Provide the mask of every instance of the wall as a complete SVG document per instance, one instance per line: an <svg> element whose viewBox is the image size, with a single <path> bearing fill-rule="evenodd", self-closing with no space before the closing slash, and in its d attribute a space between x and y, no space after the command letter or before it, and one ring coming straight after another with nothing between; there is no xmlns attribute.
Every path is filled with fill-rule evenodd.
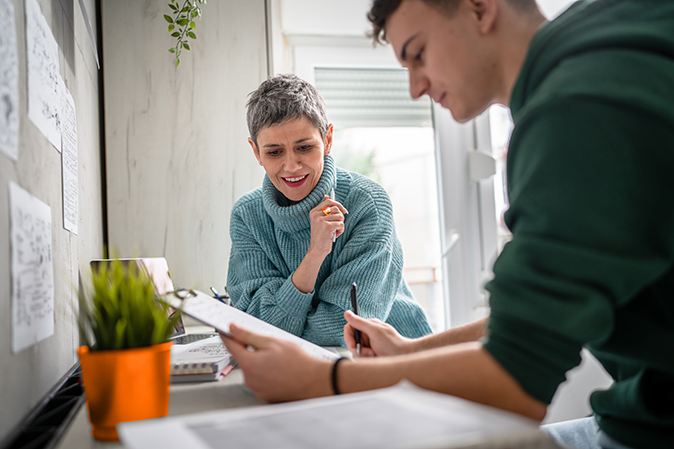
<svg viewBox="0 0 674 449"><path fill-rule="evenodd" d="M0 443L77 361L75 350L79 343L76 315L77 300L74 288L78 281L78 268L86 265L90 259L102 256L102 238L99 129L98 72L82 14L77 0L38 0L59 48L60 73L74 99L77 118L79 197L79 235L72 234L63 228L62 205L61 156L27 117L26 54L24 4L23 0L9 0L14 5L18 48L20 121L19 158L16 163L0 153L0 404ZM11 180L51 207L55 306L55 334L15 355L11 351L11 297L8 184ZM96 0L86 0L85 5L91 18L95 18Z"/></svg>
<svg viewBox="0 0 674 449"><path fill-rule="evenodd" d="M176 286L207 290L210 285L221 291L225 284L230 243L229 234L229 213L236 199L261 184L263 174L247 142L248 133L245 121L245 99L267 76L265 1L213 1L202 6L202 20L196 20L197 41L192 42L192 52L183 51L181 67L176 69L172 55L166 51L175 41L167 33L163 15L169 12L166 2L151 0L119 0L103 3L105 107L109 236L111 248L123 256L166 256Z"/></svg>

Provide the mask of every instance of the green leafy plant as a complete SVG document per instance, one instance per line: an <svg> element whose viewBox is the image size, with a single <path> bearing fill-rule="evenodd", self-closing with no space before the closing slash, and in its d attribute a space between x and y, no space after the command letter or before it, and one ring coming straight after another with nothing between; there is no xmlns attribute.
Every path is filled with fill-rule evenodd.
<svg viewBox="0 0 674 449"><path fill-rule="evenodd" d="M122 261L115 259L108 263L100 263L92 269L91 284L88 289L81 289L79 293L79 322L80 334L85 344L93 351L127 349L166 342L180 316L180 310L174 311L157 296L151 279L145 270L132 261Z"/></svg>
<svg viewBox="0 0 674 449"><path fill-rule="evenodd" d="M191 50L188 39L198 39L195 33L196 27L194 20L197 17L201 18L201 8L197 5L206 4L206 0L185 0L180 7L180 0L171 0L168 4L172 15L164 14L164 18L168 23L168 32L173 37L177 39L176 45L168 49L169 52L175 54L176 60L176 66L179 67L181 62L180 57L182 49Z"/></svg>

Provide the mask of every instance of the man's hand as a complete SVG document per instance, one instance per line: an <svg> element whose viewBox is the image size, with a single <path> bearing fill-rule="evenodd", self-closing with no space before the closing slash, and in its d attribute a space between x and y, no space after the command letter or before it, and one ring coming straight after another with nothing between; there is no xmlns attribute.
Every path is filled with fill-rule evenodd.
<svg viewBox="0 0 674 449"><path fill-rule="evenodd" d="M402 336L391 326L376 319L364 319L347 310L344 315L347 323L344 327L344 338L348 349L356 356L356 345L354 333L355 329L359 330L361 335L361 357L388 356L399 355L414 352L413 345L413 340Z"/></svg>
<svg viewBox="0 0 674 449"><path fill-rule="evenodd" d="M331 395L331 362L317 359L310 356L294 343L260 335L238 327L232 323L230 327L231 338L221 335L222 340L244 373L245 383L254 393L258 398L271 402L279 402Z"/></svg>

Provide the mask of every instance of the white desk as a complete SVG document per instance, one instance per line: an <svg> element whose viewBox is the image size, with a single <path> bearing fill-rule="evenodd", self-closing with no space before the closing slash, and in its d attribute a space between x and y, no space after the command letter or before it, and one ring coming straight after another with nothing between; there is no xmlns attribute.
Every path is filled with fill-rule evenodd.
<svg viewBox="0 0 674 449"><path fill-rule="evenodd" d="M180 383L171 385L168 416L176 416L232 408L262 406L266 403L256 398L252 392L245 387L243 373L240 369L236 368L226 376L218 381L195 383ZM94 440L91 434L92 428L89 422L87 409L85 404L78 412L56 447L58 449L80 448L85 449L115 449L125 447L120 443L105 443ZM543 437L532 445L527 445L527 449L562 449L554 443ZM336 348L341 355L350 356L349 352L343 348ZM494 446L493 442L487 446L491 449L497 449L501 446ZM195 332L210 332L210 330L199 329ZM483 446L471 446L471 449L476 449ZM503 447L510 447L506 441Z"/></svg>

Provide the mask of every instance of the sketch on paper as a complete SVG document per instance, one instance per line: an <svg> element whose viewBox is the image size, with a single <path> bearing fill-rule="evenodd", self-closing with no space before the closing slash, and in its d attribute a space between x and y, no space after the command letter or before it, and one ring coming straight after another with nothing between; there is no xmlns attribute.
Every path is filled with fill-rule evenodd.
<svg viewBox="0 0 674 449"><path fill-rule="evenodd" d="M14 161L18 161L19 119L18 72L17 39L13 5L6 0L0 0L0 150Z"/></svg>
<svg viewBox="0 0 674 449"><path fill-rule="evenodd" d="M51 210L49 206L31 195L15 183L10 182L10 215L12 299L12 351L16 353L54 334L54 286L53 275Z"/></svg>
<svg viewBox="0 0 674 449"><path fill-rule="evenodd" d="M61 150L60 114L61 108L61 87L62 81L59 71L58 46L36 0L25 0L26 24L26 51L28 87L28 115L30 119L59 152Z"/></svg>
<svg viewBox="0 0 674 449"><path fill-rule="evenodd" d="M63 102L62 115L62 166L63 200L63 212L64 228L78 235L78 219L79 215L78 208L78 163L76 113L73 99L70 93L64 85L62 95Z"/></svg>

